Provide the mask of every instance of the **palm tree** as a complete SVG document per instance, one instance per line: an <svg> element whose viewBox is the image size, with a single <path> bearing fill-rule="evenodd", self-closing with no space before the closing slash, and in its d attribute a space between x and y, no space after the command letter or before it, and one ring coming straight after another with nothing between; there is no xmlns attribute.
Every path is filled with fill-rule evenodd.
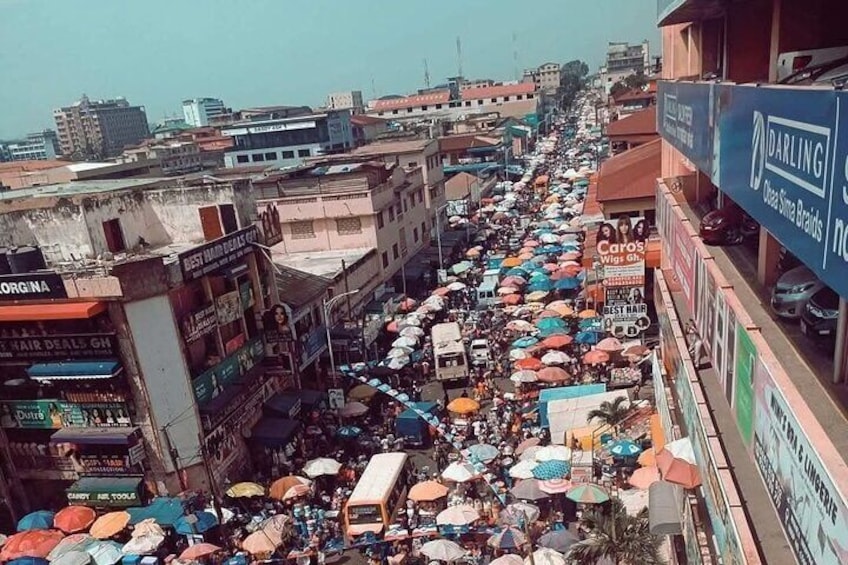
<svg viewBox="0 0 848 565"><path fill-rule="evenodd" d="M644 508L635 516L629 515L620 499L612 498L607 508L596 507L586 512L581 520L582 525L588 532L587 538L572 545L567 555L572 563L593 564L603 560L619 565L656 565L664 562L659 553L660 539L649 532L648 508Z"/></svg>
<svg viewBox="0 0 848 565"><path fill-rule="evenodd" d="M625 396L620 396L611 401L605 401L600 404L599 408L591 410L587 416L587 423L591 423L593 420L597 420L603 425L611 426L617 435L620 424L629 416L632 409L632 405Z"/></svg>

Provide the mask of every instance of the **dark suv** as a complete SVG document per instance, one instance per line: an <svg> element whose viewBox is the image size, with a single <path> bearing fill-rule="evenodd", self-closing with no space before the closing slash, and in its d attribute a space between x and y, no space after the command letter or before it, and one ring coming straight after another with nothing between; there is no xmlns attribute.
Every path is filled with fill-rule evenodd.
<svg viewBox="0 0 848 565"><path fill-rule="evenodd" d="M742 208L735 204L729 204L720 209L709 212L701 220L699 234L705 244L712 245L738 245L746 238L758 234L759 226Z"/></svg>
<svg viewBox="0 0 848 565"><path fill-rule="evenodd" d="M827 286L811 296L802 313L800 326L803 333L810 337L826 337L832 340L835 336L839 311L839 295Z"/></svg>

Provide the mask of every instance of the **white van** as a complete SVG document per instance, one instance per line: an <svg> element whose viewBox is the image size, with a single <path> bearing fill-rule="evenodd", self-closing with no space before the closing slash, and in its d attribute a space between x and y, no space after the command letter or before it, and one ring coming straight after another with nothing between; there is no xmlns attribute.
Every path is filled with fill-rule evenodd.
<svg viewBox="0 0 848 565"><path fill-rule="evenodd" d="M474 339L469 346L471 361L474 366L488 366L490 361L489 346L487 339Z"/></svg>
<svg viewBox="0 0 848 565"><path fill-rule="evenodd" d="M497 302L497 280L489 279L485 279L477 288L477 302L478 306L494 306Z"/></svg>

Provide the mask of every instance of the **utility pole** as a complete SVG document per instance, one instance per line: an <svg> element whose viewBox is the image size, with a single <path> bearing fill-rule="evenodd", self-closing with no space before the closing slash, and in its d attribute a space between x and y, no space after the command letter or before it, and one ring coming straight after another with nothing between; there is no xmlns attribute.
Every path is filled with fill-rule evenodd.
<svg viewBox="0 0 848 565"><path fill-rule="evenodd" d="M430 75L428 67L428 62L426 58L423 60L424 66L424 80L425 86L428 90L429 89L431 85L430 80Z"/></svg>
<svg viewBox="0 0 848 565"><path fill-rule="evenodd" d="M201 450L201 454L203 465L209 485L212 502L218 521L219 526L223 527L223 514L218 493L217 484L215 480L209 464L210 455L205 442L201 434L198 434L198 438ZM227 543L229 546L229 539L227 535Z"/></svg>
<svg viewBox="0 0 848 565"><path fill-rule="evenodd" d="M456 38L456 48L458 71L458 77L463 77L463 68L462 55L461 40L458 35Z"/></svg>

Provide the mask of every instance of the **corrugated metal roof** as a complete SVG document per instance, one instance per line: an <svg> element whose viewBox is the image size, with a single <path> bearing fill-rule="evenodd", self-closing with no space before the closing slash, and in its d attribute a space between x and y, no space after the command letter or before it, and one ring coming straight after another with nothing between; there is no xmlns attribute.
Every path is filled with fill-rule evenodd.
<svg viewBox="0 0 848 565"><path fill-rule="evenodd" d="M333 282L329 279L281 265L275 264L276 270L275 274L278 290L285 303L295 311L310 304L324 295Z"/></svg>

